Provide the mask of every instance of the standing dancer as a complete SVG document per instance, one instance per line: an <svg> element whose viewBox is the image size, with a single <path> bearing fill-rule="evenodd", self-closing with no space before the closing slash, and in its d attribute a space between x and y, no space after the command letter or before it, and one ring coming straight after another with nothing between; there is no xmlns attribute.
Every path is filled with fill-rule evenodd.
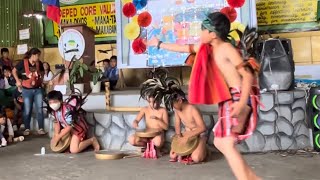
<svg viewBox="0 0 320 180"><path fill-rule="evenodd" d="M155 38L148 41L148 45L172 51L190 53L197 53L190 78L189 93L189 101L193 104L219 104L219 120L214 128L214 133L215 137L214 142L215 146L224 154L236 178L240 180L254 180L259 179L247 164L242 157L235 145L238 140L242 140L250 136L256 127L257 109L257 99L255 95L258 91L253 91L254 77L254 72L257 67L252 60L244 62L238 50L231 45L228 41L228 36L230 29L230 22L225 15L219 12L215 12L208 15L207 19L202 22L201 45L180 45L163 43Z"/></svg>

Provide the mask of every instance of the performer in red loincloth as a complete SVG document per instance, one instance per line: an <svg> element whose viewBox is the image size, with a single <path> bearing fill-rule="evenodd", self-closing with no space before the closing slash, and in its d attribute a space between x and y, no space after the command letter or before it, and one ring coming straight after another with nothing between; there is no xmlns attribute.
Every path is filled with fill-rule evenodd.
<svg viewBox="0 0 320 180"><path fill-rule="evenodd" d="M214 129L214 133L215 137L214 142L215 146L224 154L233 172L237 179L246 180L252 180L259 179L252 170L246 163L235 146L235 142L242 140L250 136L256 127L257 120L257 89L254 85L254 74L258 67L252 58L247 58L244 61L239 52L228 40L228 36L230 31L230 21L225 15L219 12L208 14L207 18L202 22L201 45L182 45L162 43L159 39L154 38L147 42L148 45L172 51L190 53L196 52L196 55L190 79L189 90L189 101L193 104L219 104L219 119Z"/></svg>

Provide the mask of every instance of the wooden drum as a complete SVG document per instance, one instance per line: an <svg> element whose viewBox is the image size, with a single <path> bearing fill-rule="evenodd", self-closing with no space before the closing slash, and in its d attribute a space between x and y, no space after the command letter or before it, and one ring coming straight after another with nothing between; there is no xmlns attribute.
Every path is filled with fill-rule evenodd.
<svg viewBox="0 0 320 180"><path fill-rule="evenodd" d="M161 134L161 130L157 129L146 129L144 130L137 130L135 134L137 137L146 138L152 138Z"/></svg>
<svg viewBox="0 0 320 180"><path fill-rule="evenodd" d="M192 153L197 147L199 143L199 137L194 137L190 139L187 143L183 145L179 143L179 139L178 136L174 136L172 140L171 147L172 151L176 153L177 155L182 156L186 156L192 154Z"/></svg>
<svg viewBox="0 0 320 180"><path fill-rule="evenodd" d="M51 141L50 145L51 149L54 152L59 153L63 152L68 148L69 148L71 141L71 136L72 138L71 134L68 134L63 137L61 139L57 144L57 145L54 146Z"/></svg>
<svg viewBox="0 0 320 180"><path fill-rule="evenodd" d="M101 150L95 153L96 160L97 159L102 160L110 160L121 159L125 156L126 156L125 152L118 151L114 150Z"/></svg>

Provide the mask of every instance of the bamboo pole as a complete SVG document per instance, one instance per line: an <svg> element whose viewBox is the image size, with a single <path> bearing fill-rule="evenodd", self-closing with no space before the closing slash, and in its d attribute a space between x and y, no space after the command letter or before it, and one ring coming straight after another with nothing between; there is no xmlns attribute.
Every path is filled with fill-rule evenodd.
<svg viewBox="0 0 320 180"><path fill-rule="evenodd" d="M110 111L111 110L111 106L110 91L110 82L105 82L105 92L106 106L107 111Z"/></svg>

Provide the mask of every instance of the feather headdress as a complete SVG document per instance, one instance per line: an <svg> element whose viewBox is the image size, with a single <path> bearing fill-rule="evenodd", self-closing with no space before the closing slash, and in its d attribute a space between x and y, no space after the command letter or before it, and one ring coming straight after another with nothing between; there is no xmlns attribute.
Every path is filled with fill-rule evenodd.
<svg viewBox="0 0 320 180"><path fill-rule="evenodd" d="M148 73L150 74L148 75L153 77L147 80L143 83L142 84L140 92L140 98L142 98L146 100L151 97L155 98L155 103L162 103L164 98L165 99L170 95L172 86L173 87L180 87L180 83L179 82L176 78L166 76L168 71L165 69L156 69ZM167 103L165 103L166 108L170 111L170 108Z"/></svg>
<svg viewBox="0 0 320 180"><path fill-rule="evenodd" d="M188 101L187 100L186 96L184 92L180 87L175 85L172 85L168 87L168 92L166 96L164 98L165 104L168 110L172 111L173 109L173 104L174 102L179 100L180 99L184 101Z"/></svg>
<svg viewBox="0 0 320 180"><path fill-rule="evenodd" d="M236 68L247 66L251 67L253 71L258 73L260 69L260 67L259 65L253 57L254 53L254 49L253 46L254 42L258 39L258 33L256 28L250 28L247 26L242 34L242 31L236 30L240 38L240 40L237 46L239 49L241 53L244 60L244 63L240 64L240 66Z"/></svg>

